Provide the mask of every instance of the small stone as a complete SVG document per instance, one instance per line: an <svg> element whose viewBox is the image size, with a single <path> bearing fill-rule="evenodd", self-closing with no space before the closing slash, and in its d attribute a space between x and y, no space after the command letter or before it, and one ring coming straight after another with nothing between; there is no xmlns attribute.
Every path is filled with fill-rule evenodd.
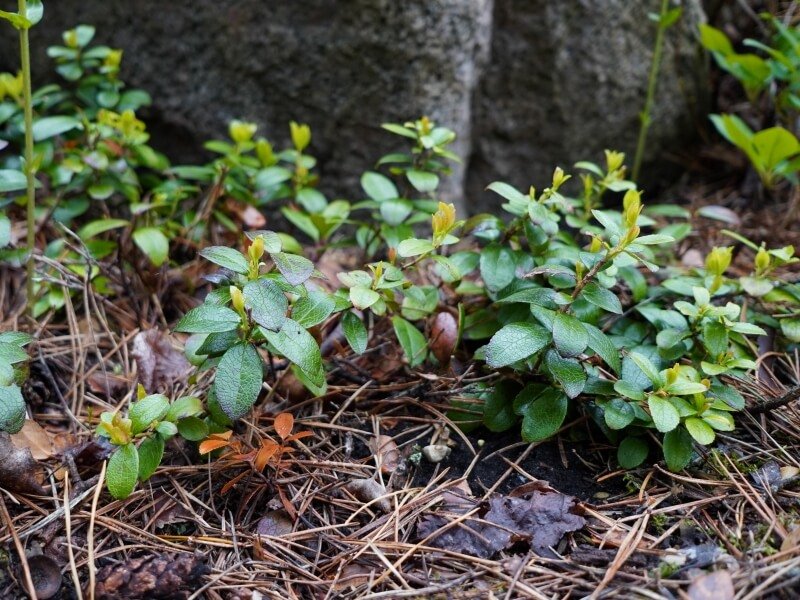
<svg viewBox="0 0 800 600"><path fill-rule="evenodd" d="M432 463L437 463L441 462L449 456L452 450L450 447L440 444L436 444L432 445L428 445L422 449L422 453L427 460Z"/></svg>

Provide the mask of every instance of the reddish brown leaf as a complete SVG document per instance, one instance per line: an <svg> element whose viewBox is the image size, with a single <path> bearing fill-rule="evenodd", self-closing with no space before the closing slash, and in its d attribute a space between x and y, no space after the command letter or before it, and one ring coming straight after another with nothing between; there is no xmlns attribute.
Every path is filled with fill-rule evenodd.
<svg viewBox="0 0 800 600"><path fill-rule="evenodd" d="M267 440L265 440L257 453L254 460L254 467L256 471L263 471L270 459L276 454L280 447L279 445L274 442Z"/></svg>
<svg viewBox="0 0 800 600"><path fill-rule="evenodd" d="M0 487L22 493L45 495L45 491L41 483L44 477L42 467L33 457L30 448L17 448L13 443L9 435L4 432L0 432Z"/></svg>
<svg viewBox="0 0 800 600"><path fill-rule="evenodd" d="M444 366L448 364L455 349L458 337L458 325L457 321L453 315L445 310L437 314L431 328L431 332L430 349L439 362Z"/></svg>
<svg viewBox="0 0 800 600"><path fill-rule="evenodd" d="M139 381L150 394L159 391L167 391L173 388L175 384L185 379L191 371L191 366L183 353L173 347L168 336L155 329L151 329L139 333L134 337L132 353L137 365Z"/></svg>
<svg viewBox="0 0 800 600"><path fill-rule="evenodd" d="M281 439L285 440L290 435L294 425L294 416L290 413L281 413L275 417L274 424L275 431Z"/></svg>

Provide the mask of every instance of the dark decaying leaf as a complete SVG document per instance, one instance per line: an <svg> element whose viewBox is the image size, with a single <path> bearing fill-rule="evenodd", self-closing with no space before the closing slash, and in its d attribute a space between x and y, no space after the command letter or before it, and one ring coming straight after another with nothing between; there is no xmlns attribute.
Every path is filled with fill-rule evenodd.
<svg viewBox="0 0 800 600"><path fill-rule="evenodd" d="M137 365L139 381L150 394L159 391L168 391L178 382L184 379L191 372L191 366L183 353L173 347L168 336L156 329L151 329L139 333L134 337L132 353Z"/></svg>
<svg viewBox="0 0 800 600"><path fill-rule="evenodd" d="M41 554L27 557L28 564L37 599L42 600L48 599L53 597L60 591L62 580L61 570L56 561L49 557Z"/></svg>
<svg viewBox="0 0 800 600"><path fill-rule="evenodd" d="M454 316L448 312L443 311L438 313L433 322L430 335L430 349L439 362L443 365L447 365L450 361L451 356L455 349L458 338L458 323Z"/></svg>
<svg viewBox="0 0 800 600"><path fill-rule="evenodd" d="M285 509L278 509L267 512L258 522L256 528L257 534L262 535L276 537L280 537L292 532L293 528L293 522L291 517Z"/></svg>
<svg viewBox="0 0 800 600"><path fill-rule="evenodd" d="M476 501L463 498L458 502L447 500L441 512L424 516L417 525L417 537L421 540L427 538L426 545L488 559L497 553L518 543L526 544L539 555L554 556L550 548L556 546L565 534L581 529L585 524L581 508L574 498L545 487L540 487L522 497L495 495L490 498L487 505L479 505ZM476 515L457 524L447 527L456 517L478 507Z"/></svg>
<svg viewBox="0 0 800 600"><path fill-rule="evenodd" d="M201 578L209 570L200 557L186 554L177 556L164 554L130 559L124 562L105 566L97 574L97 583L95 587L95 599L100 600L145 598L164 600L184 600L202 585Z"/></svg>
<svg viewBox="0 0 800 600"><path fill-rule="evenodd" d="M8 490L23 493L44 495L45 491L41 484L43 477L43 471L40 464L34 459L29 448L20 449L15 447L9 435L4 432L0 432L0 486Z"/></svg>

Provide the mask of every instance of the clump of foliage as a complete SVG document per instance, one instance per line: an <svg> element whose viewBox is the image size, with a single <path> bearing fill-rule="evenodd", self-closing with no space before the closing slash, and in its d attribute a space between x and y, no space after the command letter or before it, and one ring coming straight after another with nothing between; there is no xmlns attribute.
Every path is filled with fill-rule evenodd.
<svg viewBox="0 0 800 600"><path fill-rule="evenodd" d="M31 335L20 332L7 331L0 333L0 431L15 433L22 428L26 414L26 407L20 386L27 377L27 369L28 355L24 347L32 341Z"/></svg>

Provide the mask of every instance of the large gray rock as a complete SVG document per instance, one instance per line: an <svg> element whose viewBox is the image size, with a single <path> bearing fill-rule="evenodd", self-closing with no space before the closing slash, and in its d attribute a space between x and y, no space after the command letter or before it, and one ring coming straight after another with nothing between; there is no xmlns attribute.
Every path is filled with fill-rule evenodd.
<svg viewBox="0 0 800 600"><path fill-rule="evenodd" d="M480 84L473 113L473 152L468 170L467 196L480 207L498 208L502 200L483 191L487 183L498 179L512 183L524 190L533 185L539 190L549 185L553 169L557 164L569 172L578 159L603 163L603 150L607 148L625 151L632 166L657 28L647 15L660 9L660 0L572 0L558 3L551 0L495 0L491 61ZM692 138L707 106L705 57L697 39L697 24L704 18L699 0L685 0L682 20L666 32L661 68L643 172L645 185L676 171L666 156Z"/></svg>
<svg viewBox="0 0 800 600"><path fill-rule="evenodd" d="M567 167L580 158L599 158L604 147L633 151L650 62L655 28L645 13L657 10L660 0L571 0L565 3L548 0L288 0L182 0L46 0L45 20L32 31L35 75L41 82L54 76L44 48L60 41L60 31L82 22L97 26L97 41L124 49L123 78L132 86L147 89L155 100L148 117L156 146L182 161L200 158L202 140L225 135L228 120L242 118L259 123L261 133L282 145L288 138L288 120L310 123L313 133L312 152L319 157L323 191L332 196L358 197L358 176L383 153L402 146L402 141L380 130L379 123L427 115L455 130L460 138L454 150L464 158L445 194L474 213L500 204L481 190L491 181L502 178L523 187L546 184L555 163ZM692 9L679 29L670 30L649 146L651 158L665 155L691 137L705 83L702 56L692 32L701 16L698 0L684 0ZM0 69L14 68L17 54L15 37L8 29L0 38ZM14 9L15 2L0 0L0 8Z"/></svg>

